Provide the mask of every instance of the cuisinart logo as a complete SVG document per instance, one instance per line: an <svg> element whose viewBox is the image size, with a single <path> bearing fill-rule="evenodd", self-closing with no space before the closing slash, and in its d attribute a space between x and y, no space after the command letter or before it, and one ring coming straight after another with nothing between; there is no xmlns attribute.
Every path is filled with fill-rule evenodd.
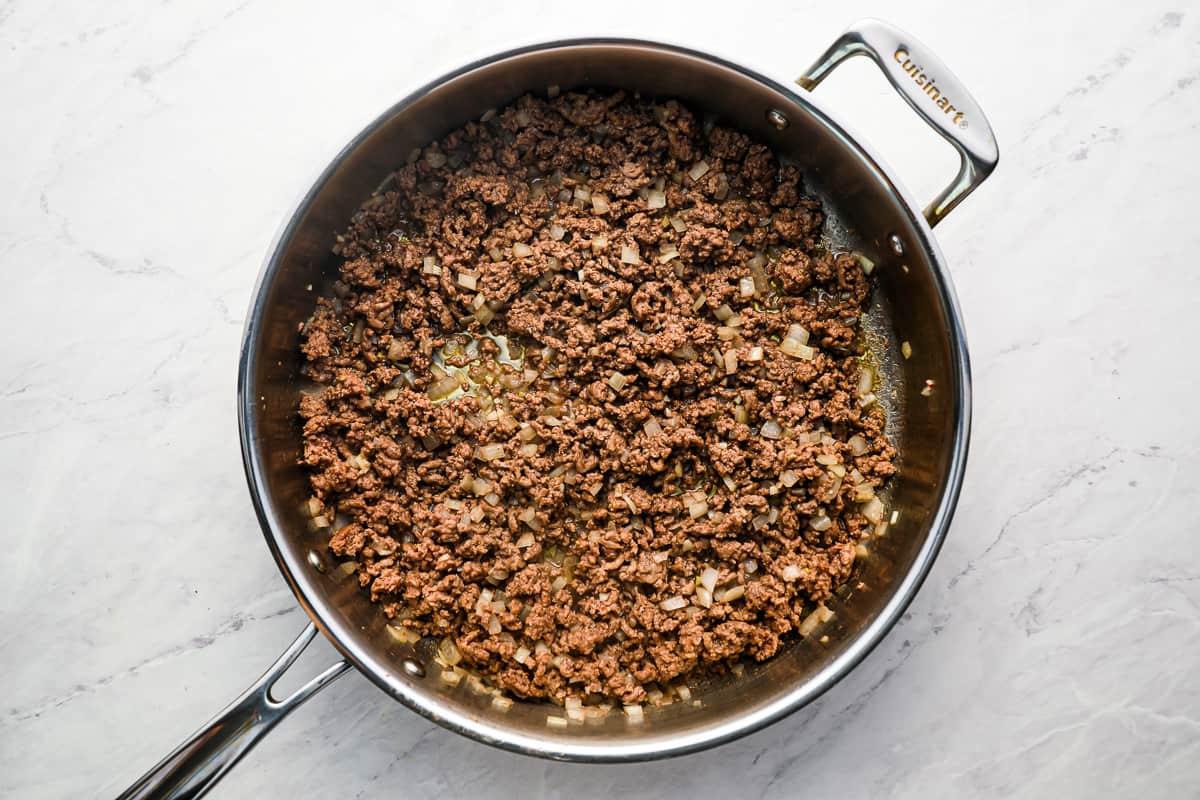
<svg viewBox="0 0 1200 800"><path fill-rule="evenodd" d="M965 129L968 124L964 117L964 113L958 110L936 86L936 80L923 72L923 68L912 61L907 50L902 48L896 50L894 54L895 61L901 65L903 70L910 75L919 87L936 102L937 107L949 116L952 116L952 124Z"/></svg>

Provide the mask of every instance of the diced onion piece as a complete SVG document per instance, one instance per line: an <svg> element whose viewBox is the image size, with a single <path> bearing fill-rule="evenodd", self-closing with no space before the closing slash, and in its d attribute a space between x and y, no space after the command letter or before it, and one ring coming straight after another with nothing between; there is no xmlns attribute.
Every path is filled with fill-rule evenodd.
<svg viewBox="0 0 1200 800"><path fill-rule="evenodd" d="M868 408L877 401L877 396L872 393L868 393L860 397L858 401L860 406L865 409Z"/></svg>
<svg viewBox="0 0 1200 800"><path fill-rule="evenodd" d="M732 375L737 371L738 365L738 361L736 351L732 348L724 353L723 357L725 374Z"/></svg>
<svg viewBox="0 0 1200 800"><path fill-rule="evenodd" d="M747 277L739 279L739 294L743 297L751 297L755 295L756 291L754 280L750 277Z"/></svg>
<svg viewBox="0 0 1200 800"><path fill-rule="evenodd" d="M688 230L688 224L680 217L676 216L671 219L671 225L677 233L682 233Z"/></svg>
<svg viewBox="0 0 1200 800"><path fill-rule="evenodd" d="M780 574L782 579L785 581L790 582L797 580L802 576L803 572L802 568L795 564L787 564L782 569Z"/></svg>
<svg viewBox="0 0 1200 800"><path fill-rule="evenodd" d="M725 322L735 315L734 313L728 304L723 304L714 310L714 316L720 321Z"/></svg>
<svg viewBox="0 0 1200 800"><path fill-rule="evenodd" d="M650 419L643 424L643 429L647 436L656 436L664 431L656 418L651 417Z"/></svg>
<svg viewBox="0 0 1200 800"><path fill-rule="evenodd" d="M906 340L901 343L901 351L902 355L906 360L910 358L913 352L911 344Z"/></svg>
<svg viewBox="0 0 1200 800"><path fill-rule="evenodd" d="M420 640L421 635L411 628L401 625L386 624L385 629L390 636L397 641L403 644L413 644Z"/></svg>
<svg viewBox="0 0 1200 800"><path fill-rule="evenodd" d="M860 483L854 486L854 500L861 503L869 501L875 497L874 488L870 483Z"/></svg>
<svg viewBox="0 0 1200 800"><path fill-rule="evenodd" d="M749 349L745 357L746 362L758 362L763 360L764 354L763 348L760 346L754 346Z"/></svg>
<svg viewBox="0 0 1200 800"><path fill-rule="evenodd" d="M507 712L513 705L513 700L506 696L502 695L495 695L492 700L491 705L498 710L502 712Z"/></svg>
<svg viewBox="0 0 1200 800"><path fill-rule="evenodd" d="M756 253L747 263L747 267L750 273L750 276L754 283L757 295L762 295L769 291L770 285L765 269L766 260L762 253ZM731 241L733 241L733 236L731 235Z"/></svg>
<svg viewBox="0 0 1200 800"><path fill-rule="evenodd" d="M676 595L660 602L660 607L665 611L672 611L681 609L685 607L689 604L688 600L682 596Z"/></svg>
<svg viewBox="0 0 1200 800"><path fill-rule="evenodd" d="M462 677L462 673L454 669L446 669L441 672L441 681L449 686L457 686L461 681Z"/></svg>
<svg viewBox="0 0 1200 800"><path fill-rule="evenodd" d="M815 458L815 462L823 466L830 466L838 463L837 456L829 453L820 453Z"/></svg>
<svg viewBox="0 0 1200 800"><path fill-rule="evenodd" d="M550 238L555 241L559 241L564 238L566 231L564 227L556 223L549 225L548 232Z"/></svg>
<svg viewBox="0 0 1200 800"><path fill-rule="evenodd" d="M883 521L885 508L881 500L877 496L871 498L868 502L864 504L861 510L862 514L871 522L877 524Z"/></svg>
<svg viewBox="0 0 1200 800"><path fill-rule="evenodd" d="M753 574L758 571L758 564L756 560L752 559L746 559L742 564L743 570L748 574Z"/></svg>
<svg viewBox="0 0 1200 800"><path fill-rule="evenodd" d="M704 305L707 299L706 293L701 293L695 300L692 305L692 310L695 312L699 311Z"/></svg>
<svg viewBox="0 0 1200 800"><path fill-rule="evenodd" d="M698 180L706 174L710 169L709 164L705 161L702 160L696 163L688 172L689 177L694 181Z"/></svg>
<svg viewBox="0 0 1200 800"><path fill-rule="evenodd" d="M714 591L719 575L718 570L710 566L706 566L702 571L699 577L700 584L710 592Z"/></svg>
<svg viewBox="0 0 1200 800"><path fill-rule="evenodd" d="M646 205L649 210L664 208L668 202L664 191L658 190L649 190L646 195Z"/></svg>
<svg viewBox="0 0 1200 800"><path fill-rule="evenodd" d="M313 517L312 522L313 526L317 528L326 528L330 526L328 518L324 514L320 514Z"/></svg>
<svg viewBox="0 0 1200 800"><path fill-rule="evenodd" d="M580 698L570 696L565 699L564 704L565 710L568 718L575 721L579 722L585 719L584 709Z"/></svg>
<svg viewBox="0 0 1200 800"><path fill-rule="evenodd" d="M708 505L706 501L701 501L687 504L687 509L689 514L692 519L696 519L704 515L708 512Z"/></svg>
<svg viewBox="0 0 1200 800"><path fill-rule="evenodd" d="M802 344L808 345L810 336L810 332L801 325L797 324L793 324L789 326L786 338L792 339Z"/></svg>
<svg viewBox="0 0 1200 800"><path fill-rule="evenodd" d="M589 188L585 186L578 186L574 189L573 198L586 202L591 199L591 192Z"/></svg>
<svg viewBox="0 0 1200 800"><path fill-rule="evenodd" d="M760 431L761 435L766 439L775 440L779 439L782 434L782 429L778 422L772 419L765 422Z"/></svg>
<svg viewBox="0 0 1200 800"><path fill-rule="evenodd" d="M607 249L609 243L607 238L603 236L597 236L591 240L590 245L591 249L594 254L598 254Z"/></svg>
<svg viewBox="0 0 1200 800"><path fill-rule="evenodd" d="M546 720L546 726L553 728L565 728L568 726L568 722L567 718L555 715L547 715Z"/></svg>
<svg viewBox="0 0 1200 800"><path fill-rule="evenodd" d="M474 318L482 325L486 326L494 319L495 313L485 303L476 309L473 314Z"/></svg>
<svg viewBox="0 0 1200 800"><path fill-rule="evenodd" d="M543 525L542 521L537 518L535 509L531 507L527 509L520 515L521 521L534 531L538 531L542 529Z"/></svg>
<svg viewBox="0 0 1200 800"><path fill-rule="evenodd" d="M439 275L442 273L442 268L438 265L435 257L431 256L426 256L423 260L422 272L426 274Z"/></svg>
<svg viewBox="0 0 1200 800"><path fill-rule="evenodd" d="M861 398L866 396L871 393L871 390L874 379L874 372L869 368L863 367L860 372L857 388L857 396Z"/></svg>
<svg viewBox="0 0 1200 800"><path fill-rule="evenodd" d="M659 263L665 264L678 257L679 255L676 245L671 243L662 247L658 260Z"/></svg>
<svg viewBox="0 0 1200 800"><path fill-rule="evenodd" d="M447 397L459 388L459 379L451 375L446 375L432 383L426 390L427 395L434 400L438 400Z"/></svg>
<svg viewBox="0 0 1200 800"><path fill-rule="evenodd" d="M512 253L514 257L521 258L528 257L533 254L533 249L528 244L522 243L515 243L512 248Z"/></svg>
<svg viewBox="0 0 1200 800"><path fill-rule="evenodd" d="M502 629L501 623L498 617L493 615L489 619L487 625L487 630L490 635L496 635L501 633Z"/></svg>
<svg viewBox="0 0 1200 800"><path fill-rule="evenodd" d="M551 584L551 589L556 592L564 588L568 582L566 578L560 575L553 580Z"/></svg>
<svg viewBox="0 0 1200 800"><path fill-rule="evenodd" d="M597 214L606 214L610 209L609 200L605 195L598 193L591 196L593 211Z"/></svg>
<svg viewBox="0 0 1200 800"><path fill-rule="evenodd" d="M720 592L715 592L713 597L715 601L727 603L742 598L745 593L745 586L739 584L728 588Z"/></svg>
<svg viewBox="0 0 1200 800"><path fill-rule="evenodd" d="M820 623L820 615L818 610L813 610L801 623L797 628L797 632L801 637L806 637L812 634Z"/></svg>
<svg viewBox="0 0 1200 800"><path fill-rule="evenodd" d="M447 156L440 152L432 150L426 151L425 160L429 166L435 168L439 168L445 165L447 161Z"/></svg>
<svg viewBox="0 0 1200 800"><path fill-rule="evenodd" d="M492 491L492 486L491 482L482 478L476 477L471 480L471 489L478 498L488 494Z"/></svg>
<svg viewBox="0 0 1200 800"><path fill-rule="evenodd" d="M463 288L471 290L475 290L477 286L477 277L474 275L460 272L456 276L456 283Z"/></svg>
<svg viewBox="0 0 1200 800"><path fill-rule="evenodd" d="M533 533L527 531L517 538L516 544L517 548L522 549L528 548L534 544L535 540Z"/></svg>
<svg viewBox="0 0 1200 800"><path fill-rule="evenodd" d="M547 97L552 99L558 96L560 92L560 87L557 85L551 85L547 87Z"/></svg>
<svg viewBox="0 0 1200 800"><path fill-rule="evenodd" d="M492 461L504 457L504 445L499 443L492 443L490 444L482 445L477 448L474 456L481 461Z"/></svg>
<svg viewBox="0 0 1200 800"><path fill-rule="evenodd" d="M628 379L619 372L613 372L608 381L609 384L614 390L619 391L628 383Z"/></svg>
<svg viewBox="0 0 1200 800"><path fill-rule="evenodd" d="M856 456L864 455L869 449L868 443L862 435L855 434L847 441L852 453Z"/></svg>
<svg viewBox="0 0 1200 800"><path fill-rule="evenodd" d="M713 599L711 590L703 586L698 586L695 591L694 598L697 606L704 608L711 608Z"/></svg>
<svg viewBox="0 0 1200 800"><path fill-rule="evenodd" d="M897 509L892 511L889 520L890 524L896 524L900 517L900 511Z"/></svg>
<svg viewBox="0 0 1200 800"><path fill-rule="evenodd" d="M836 613L834 612L823 604L819 604L815 612L818 616L819 623L827 623L833 619Z"/></svg>
<svg viewBox="0 0 1200 800"><path fill-rule="evenodd" d="M621 262L628 264L635 265L642 263L637 248L627 245L621 245L620 258Z"/></svg>
<svg viewBox="0 0 1200 800"><path fill-rule="evenodd" d="M734 414L735 421L740 424L748 424L750 420L749 410L743 405L739 404L740 405L735 405Z"/></svg>
<svg viewBox="0 0 1200 800"><path fill-rule="evenodd" d="M461 660L461 654L454 641L449 636L440 641L438 648L438 654L442 662L448 666L456 666Z"/></svg>
<svg viewBox="0 0 1200 800"><path fill-rule="evenodd" d="M789 469L784 471L780 475L780 481L782 485L789 488L795 485L799 480L799 475L793 470Z"/></svg>
<svg viewBox="0 0 1200 800"><path fill-rule="evenodd" d="M623 712L631 723L640 723L643 721L644 717L643 707L639 704L623 705Z"/></svg>
<svg viewBox="0 0 1200 800"><path fill-rule="evenodd" d="M859 261L865 275L870 275L874 270L876 265L871 259L860 253L855 253L855 254Z"/></svg>
<svg viewBox="0 0 1200 800"><path fill-rule="evenodd" d="M819 516L815 517L810 520L810 527L814 530L820 532L828 530L834 525L828 514L822 513Z"/></svg>
<svg viewBox="0 0 1200 800"><path fill-rule="evenodd" d="M788 337L782 340L780 344L780 350L787 355L804 360L812 360L816 354L814 349L797 340Z"/></svg>

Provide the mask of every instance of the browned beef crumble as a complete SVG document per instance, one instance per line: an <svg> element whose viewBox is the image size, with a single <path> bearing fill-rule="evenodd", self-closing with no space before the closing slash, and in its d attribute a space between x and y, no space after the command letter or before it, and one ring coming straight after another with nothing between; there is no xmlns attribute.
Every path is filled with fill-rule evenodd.
<svg viewBox="0 0 1200 800"><path fill-rule="evenodd" d="M657 687L725 671L745 656L762 661L776 654L812 609L851 575L858 541L873 527L861 503L895 471L881 411L858 401L862 347L857 327L871 288L857 257L827 253L818 243L824 217L819 203L803 195L799 172L741 133L703 122L678 102L653 103L618 94L569 93L547 101L530 96L413 154L389 188L367 202L338 241L345 262L335 296L321 298L302 335L307 375L324 388L303 398L304 456L321 518L347 520L328 541L335 556L357 562L357 579L395 624L437 639L493 684L519 697L640 702ZM811 333L812 359L786 354L779 345L794 324ZM478 388L443 397L464 372ZM486 333L510 344L509 360Z"/></svg>

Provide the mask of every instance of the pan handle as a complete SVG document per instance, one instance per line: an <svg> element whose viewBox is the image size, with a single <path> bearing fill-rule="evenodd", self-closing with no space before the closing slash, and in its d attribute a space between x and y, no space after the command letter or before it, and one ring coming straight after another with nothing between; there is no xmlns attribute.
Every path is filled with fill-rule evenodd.
<svg viewBox="0 0 1200 800"><path fill-rule="evenodd" d="M344 659L332 665L286 698L279 701L270 693L275 684L299 656L316 634L316 627L311 622L300 635L265 673L238 698L119 796L118 800L181 800L201 797L288 713L298 707L317 691L347 671L351 665Z"/></svg>
<svg viewBox="0 0 1200 800"><path fill-rule="evenodd" d="M811 91L843 61L856 55L865 55L877 64L896 90L917 113L959 152L962 166L953 181L923 212L931 228L939 222L988 177L998 163L998 148L993 132L982 110L960 81L923 43L891 24L876 19L865 19L852 24L797 81L801 87Z"/></svg>

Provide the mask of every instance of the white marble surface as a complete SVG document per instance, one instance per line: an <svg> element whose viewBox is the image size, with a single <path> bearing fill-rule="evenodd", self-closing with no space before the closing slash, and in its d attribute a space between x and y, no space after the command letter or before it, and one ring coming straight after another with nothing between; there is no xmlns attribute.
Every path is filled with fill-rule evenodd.
<svg viewBox="0 0 1200 800"><path fill-rule="evenodd" d="M242 478L234 412L235 359L250 288L271 235L293 199L350 133L412 87L471 57L537 38L605 32L664 38L723 53L785 79L794 76L854 17L884 15L923 38L954 68L987 110L1002 144L999 172L937 230L963 304L975 362L976 418L968 478L948 545L907 617L860 668L813 706L765 731L703 755L640 766L557 765L494 751L433 727L351 674L285 721L213 794L218 797L798 797L1186 797L1200 787L1200 545L1195 364L1200 236L1200 9L1177 1L967 4L944 1L760 3L731 23L695 4L512 2L477 9L466 2L301 5L268 0L72 3L0 2L0 263L8 288L0 294L0 549L5 579L0 584L0 797L111 797L231 698L289 642L305 622L261 542ZM921 198L949 179L955 159L864 63L846 67L819 90L886 155Z"/></svg>

